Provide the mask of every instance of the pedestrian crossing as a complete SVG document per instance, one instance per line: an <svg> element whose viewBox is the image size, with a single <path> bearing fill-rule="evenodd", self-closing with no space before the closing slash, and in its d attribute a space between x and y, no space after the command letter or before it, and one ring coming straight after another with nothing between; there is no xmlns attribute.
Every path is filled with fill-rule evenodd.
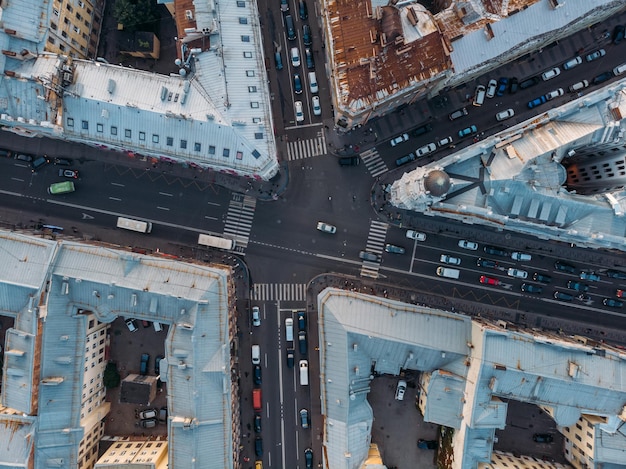
<svg viewBox="0 0 626 469"><path fill-rule="evenodd" d="M236 241L236 247L240 250L248 246L249 237L256 207L256 199L252 197L239 193L234 193L227 212L225 221L224 234Z"/></svg>
<svg viewBox="0 0 626 469"><path fill-rule="evenodd" d="M372 177L377 177L382 174L389 170L384 161L383 161L376 148L372 148L361 153L360 156L366 166Z"/></svg>
<svg viewBox="0 0 626 469"><path fill-rule="evenodd" d="M389 227L389 224L374 220L370 224L370 228L366 245L366 251L374 253L379 255L383 252L385 244L387 231ZM373 278L378 278L379 276L378 272L380 267L380 262L368 261L364 260L361 267L360 275Z"/></svg>
<svg viewBox="0 0 626 469"><path fill-rule="evenodd" d="M306 284L302 283L290 284L261 284L253 284L252 295L252 300L257 301L306 301Z"/></svg>
<svg viewBox="0 0 626 469"><path fill-rule="evenodd" d="M317 138L293 141L289 141L287 145L287 157L288 161L293 161L307 158L327 154L327 147L325 138L323 132L319 132Z"/></svg>

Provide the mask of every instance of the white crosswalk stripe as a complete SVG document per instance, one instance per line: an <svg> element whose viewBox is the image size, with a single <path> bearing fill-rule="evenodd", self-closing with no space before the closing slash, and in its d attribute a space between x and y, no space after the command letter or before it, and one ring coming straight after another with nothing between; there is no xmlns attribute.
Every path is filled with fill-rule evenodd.
<svg viewBox="0 0 626 469"><path fill-rule="evenodd" d="M376 148L372 148L361 153L360 156L367 168L370 173L374 178L388 171L389 170L385 163L380 156Z"/></svg>
<svg viewBox="0 0 626 469"><path fill-rule="evenodd" d="M389 225L385 223L375 220L370 222L370 229L366 245L366 251L378 254L382 253L385 245L386 235ZM380 266L379 262L368 261L364 260L361 267L360 274L367 277L375 278L379 277L378 271Z"/></svg>
<svg viewBox="0 0 626 469"><path fill-rule="evenodd" d="M234 193L228 209L225 222L224 233L230 238L235 239L238 248L243 248L247 247L256 206L256 199L252 197L238 193Z"/></svg>
<svg viewBox="0 0 626 469"><path fill-rule="evenodd" d="M252 297L252 301L306 301L306 284L267 284L261 283L259 284L253 284Z"/></svg>
<svg viewBox="0 0 626 469"><path fill-rule="evenodd" d="M303 140L292 141L288 142L287 149L287 156L289 161L292 161L327 154L327 146L323 132L320 132L316 138Z"/></svg>

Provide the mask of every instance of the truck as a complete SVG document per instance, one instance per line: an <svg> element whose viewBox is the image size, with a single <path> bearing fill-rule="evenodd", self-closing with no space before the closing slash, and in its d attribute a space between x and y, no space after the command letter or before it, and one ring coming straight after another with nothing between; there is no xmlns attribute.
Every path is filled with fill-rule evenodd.
<svg viewBox="0 0 626 469"><path fill-rule="evenodd" d="M150 233L152 229L152 223L123 217L118 217L117 222L117 227L123 229L134 231L142 233Z"/></svg>
<svg viewBox="0 0 626 469"><path fill-rule="evenodd" d="M306 360L300 360L299 364L300 374L300 383L302 386L306 386L309 384L308 381L308 361Z"/></svg>
<svg viewBox="0 0 626 469"><path fill-rule="evenodd" d="M436 271L437 275L441 277L451 278L454 279L458 279L460 274L460 272L458 269L454 269L441 266L439 266Z"/></svg>
<svg viewBox="0 0 626 469"><path fill-rule="evenodd" d="M293 334L293 319L291 318L286 318L285 321L285 326L286 340L287 342L291 342L293 346L293 342L294 339Z"/></svg>
<svg viewBox="0 0 626 469"><path fill-rule="evenodd" d="M209 235L205 234L200 234L198 240L198 244L210 247L226 250L233 250L236 244L234 240L218 236Z"/></svg>
<svg viewBox="0 0 626 469"><path fill-rule="evenodd" d="M260 388L256 388L252 390L253 405L253 409L256 411L261 411L262 409L262 397L261 390Z"/></svg>

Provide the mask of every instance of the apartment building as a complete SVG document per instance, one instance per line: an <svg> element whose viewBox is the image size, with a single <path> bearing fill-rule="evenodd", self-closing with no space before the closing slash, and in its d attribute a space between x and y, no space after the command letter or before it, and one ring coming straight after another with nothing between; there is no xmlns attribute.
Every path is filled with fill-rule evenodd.
<svg viewBox="0 0 626 469"><path fill-rule="evenodd" d="M49 32L45 48L46 51L84 59L96 57L102 23L102 18L105 4L105 0L54 0L52 4L52 12L50 16Z"/></svg>

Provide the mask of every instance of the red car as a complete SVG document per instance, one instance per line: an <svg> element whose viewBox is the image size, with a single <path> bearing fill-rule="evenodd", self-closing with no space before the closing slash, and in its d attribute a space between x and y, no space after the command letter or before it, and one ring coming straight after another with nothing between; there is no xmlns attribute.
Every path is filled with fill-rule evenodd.
<svg viewBox="0 0 626 469"><path fill-rule="evenodd" d="M625 292L624 290L618 289L616 292L616 296L619 298L623 298L626 297Z"/></svg>
<svg viewBox="0 0 626 469"><path fill-rule="evenodd" d="M480 283L484 284L493 285L498 285L500 284L500 280L495 278L492 278L484 275L480 277Z"/></svg>

